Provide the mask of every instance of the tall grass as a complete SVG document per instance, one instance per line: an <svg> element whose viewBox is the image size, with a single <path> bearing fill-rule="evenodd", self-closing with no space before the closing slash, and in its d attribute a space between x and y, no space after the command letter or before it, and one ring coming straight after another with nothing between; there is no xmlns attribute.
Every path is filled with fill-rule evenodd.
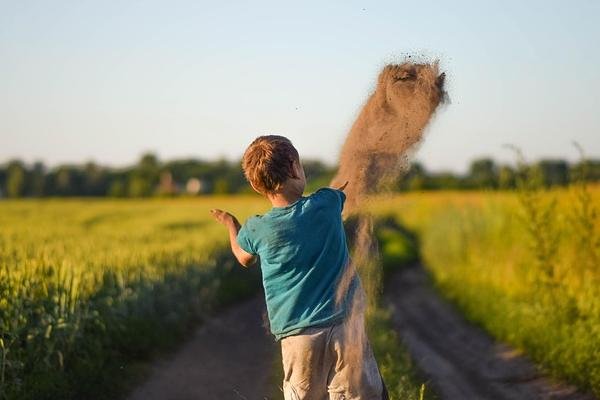
<svg viewBox="0 0 600 400"><path fill-rule="evenodd" d="M203 200L111 201L54 200L42 201L13 201L0 203L0 399L117 398L128 378L136 373L137 362L151 355L155 349L167 346L180 338L190 324L204 315L210 308L243 295L258 286L258 274L237 276L239 270L224 251L226 237L218 225L211 221L208 210L217 203L239 213L242 218L264 207L263 203L254 199L212 199Z"/></svg>
<svg viewBox="0 0 600 400"><path fill-rule="evenodd" d="M0 399L118 399L140 373L142 364L158 349L164 349L177 342L190 326L218 306L241 298L258 287L259 273L239 268L229 255L224 230L209 217L208 210L217 205L232 211L243 221L248 215L265 211L267 203L254 197L222 197L194 200L45 200L0 202ZM392 398L419 399L421 388L410 359L392 329L390 315L379 300L380 291L374 291L374 307L369 317L369 333ZM395 230L384 226L377 229L383 252L383 262L388 269L414 259L415 247ZM368 275L363 276L366 286L379 289L380 269L374 264Z"/></svg>
<svg viewBox="0 0 600 400"><path fill-rule="evenodd" d="M589 188L582 182L567 189L543 189L537 185L532 171L525 171L517 192L490 192L413 194L381 201L377 207L379 212L393 212L400 223L419 234L423 259L442 293L457 304L468 318L481 325L497 337L522 349L550 373L600 394L600 289L599 240L600 224L597 217L597 208L600 203L600 187Z"/></svg>

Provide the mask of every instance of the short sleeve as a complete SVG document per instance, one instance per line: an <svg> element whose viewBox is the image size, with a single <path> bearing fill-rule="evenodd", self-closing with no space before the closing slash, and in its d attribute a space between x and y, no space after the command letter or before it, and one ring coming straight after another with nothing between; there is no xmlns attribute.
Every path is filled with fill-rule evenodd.
<svg viewBox="0 0 600 400"><path fill-rule="evenodd" d="M343 209L345 202L346 198L346 194L343 191L339 190L335 190L338 194L340 198L341 209L343 210Z"/></svg>
<svg viewBox="0 0 600 400"><path fill-rule="evenodd" d="M250 230L248 227L248 220L240 229L237 235L236 240L240 247L249 254L256 255L257 253L249 232Z"/></svg>

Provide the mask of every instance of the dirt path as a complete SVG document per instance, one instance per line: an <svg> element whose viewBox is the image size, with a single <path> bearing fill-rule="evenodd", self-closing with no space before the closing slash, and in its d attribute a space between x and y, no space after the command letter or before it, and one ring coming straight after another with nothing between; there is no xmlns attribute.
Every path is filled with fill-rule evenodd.
<svg viewBox="0 0 600 400"><path fill-rule="evenodd" d="M481 330L466 322L454 308L446 303L434 292L424 271L419 265L404 269L393 276L386 287L386 299L393 308L394 323L403 341L434 389L445 400L511 400L515 399L594 400L592 396L578 393L574 388L553 383L538 372L533 364L504 345L497 343ZM203 325L181 349L169 359L158 362L146 382L132 393L127 400L227 400L231 399L254 400L269 399L274 392L272 375L279 347L262 326L263 301L260 296L229 309Z"/></svg>
<svg viewBox="0 0 600 400"><path fill-rule="evenodd" d="M262 314L265 306L261 296L232 307L200 327L191 339L171 358L157 363L147 381L129 396L129 400L225 400L234 399L247 400L266 399L265 395L273 392L271 379L275 352L279 350L271 335L267 333L263 325Z"/></svg>
<svg viewBox="0 0 600 400"><path fill-rule="evenodd" d="M425 272L420 266L412 266L393 276L386 289L386 298L393 308L394 323L402 339L421 370L426 374L435 390L446 400L488 399L493 400L526 399L587 400L595 397L579 393L572 387L556 384L541 375L532 363L505 345L498 344L480 329L466 322L454 308L440 299L432 288Z"/></svg>

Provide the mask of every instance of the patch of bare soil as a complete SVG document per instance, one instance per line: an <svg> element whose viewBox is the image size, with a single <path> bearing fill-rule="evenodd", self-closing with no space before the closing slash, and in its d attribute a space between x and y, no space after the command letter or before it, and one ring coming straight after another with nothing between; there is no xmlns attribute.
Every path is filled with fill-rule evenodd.
<svg viewBox="0 0 600 400"><path fill-rule="evenodd" d="M394 324L402 340L421 370L429 380L430 384L442 399L453 400L488 399L493 400L526 399L581 400L594 400L592 395L579 393L574 387L554 382L543 375L532 362L506 345L498 343L483 331L469 323L449 304L443 301L433 289L426 273L421 266L415 265L395 274L386 287L386 299L392 307Z"/></svg>
<svg viewBox="0 0 600 400"><path fill-rule="evenodd" d="M189 341L183 345L171 358L157 362L153 367L153 371L145 383L136 389L127 399L131 400L226 400L233 399L246 400L267 399L266 395L273 392L271 380L274 356L279 346L263 326L264 295L233 306L200 327Z"/></svg>

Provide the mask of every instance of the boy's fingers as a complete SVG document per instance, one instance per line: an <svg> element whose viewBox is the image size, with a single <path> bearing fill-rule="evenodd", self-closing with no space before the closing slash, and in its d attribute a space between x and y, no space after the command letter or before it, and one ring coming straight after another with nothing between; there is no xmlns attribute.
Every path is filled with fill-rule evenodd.
<svg viewBox="0 0 600 400"><path fill-rule="evenodd" d="M349 181L346 181L343 185L338 188L338 190L343 191L346 187L348 185Z"/></svg>

